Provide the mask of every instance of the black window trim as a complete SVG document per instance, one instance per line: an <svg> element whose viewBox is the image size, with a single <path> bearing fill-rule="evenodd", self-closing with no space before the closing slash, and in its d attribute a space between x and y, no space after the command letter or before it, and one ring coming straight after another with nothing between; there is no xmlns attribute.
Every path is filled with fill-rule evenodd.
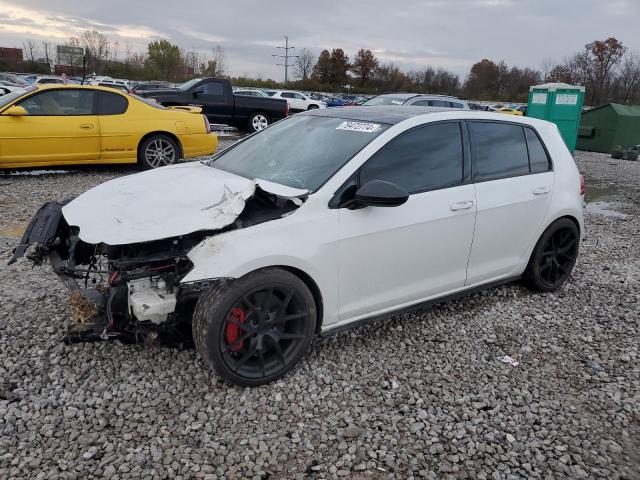
<svg viewBox="0 0 640 480"><path fill-rule="evenodd" d="M20 97L17 101L12 104L12 106L20 106L19 104L29 99L34 97L48 92L57 91L66 91L70 90L83 91L88 91L93 93L92 109L92 113L88 114L76 115L65 114L55 115L33 115L29 114L28 116L39 117L80 117L97 116L97 95L95 95L96 89L90 88L78 88L72 87L70 88L48 88L45 90L37 90L32 93L34 94L24 97Z"/></svg>
<svg viewBox="0 0 640 480"><path fill-rule="evenodd" d="M341 197L355 179L357 189L361 186L360 174L362 169L368 161L388 147L393 141L413 131L433 125L452 123L457 123L460 129L463 159L462 164L463 169L461 182L446 186L431 188L409 192L409 196L466 185L472 183L466 179L471 176L471 162L469 146L469 138L467 130L463 120L457 119L452 119L423 123L410 128L398 134L382 146L361 164L356 171L346 179L343 183L334 193L328 204L329 209L347 208L342 205L345 203Z"/></svg>
<svg viewBox="0 0 640 480"><path fill-rule="evenodd" d="M507 175L477 180L473 178L473 158L476 154L475 150L475 146L471 140L470 132L469 135L469 140L470 144L472 161L471 164L471 178L470 183L476 184L491 181L502 180L510 178L515 178L530 175L535 175L543 173L554 172L554 167L552 158L549 154L548 150L537 130L533 126L516 122L504 121L506 120L473 119L475 120L464 120L464 122L467 126L467 131L470 123L486 123L503 124L520 126L524 137L527 150L527 156L529 171L525 173L514 175ZM530 128L537 136L547 156L550 165L550 169L546 171L533 173L531 170L530 157L528 144L526 139L525 128Z"/></svg>

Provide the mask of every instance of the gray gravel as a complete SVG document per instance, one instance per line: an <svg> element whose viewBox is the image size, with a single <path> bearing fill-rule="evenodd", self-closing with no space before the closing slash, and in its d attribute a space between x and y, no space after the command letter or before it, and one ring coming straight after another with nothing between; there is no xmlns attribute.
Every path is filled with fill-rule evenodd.
<svg viewBox="0 0 640 480"><path fill-rule="evenodd" d="M295 372L272 385L246 390L221 383L214 374L204 370L194 351L100 343L65 346L60 340L68 319L64 291L47 266L33 268L26 262L5 266L15 239L0 240L0 478L337 478L604 478L640 478L640 293L640 163L612 160L603 154L576 154L598 208L587 210L587 233L572 281L556 294L534 294L516 284L316 341L312 352ZM93 169L68 174L0 177L0 229L25 222L42 202L73 196L98 183L131 172L126 169ZM521 362L516 368L496 360L506 354Z"/></svg>

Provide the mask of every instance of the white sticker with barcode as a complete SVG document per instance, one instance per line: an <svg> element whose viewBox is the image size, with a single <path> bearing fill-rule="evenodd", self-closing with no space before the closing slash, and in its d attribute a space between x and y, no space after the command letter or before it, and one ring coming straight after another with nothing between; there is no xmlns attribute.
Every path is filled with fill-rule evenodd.
<svg viewBox="0 0 640 480"><path fill-rule="evenodd" d="M351 121L345 121L339 125L336 129L339 130L343 130L359 132L366 133L372 133L378 130L381 126L380 124L359 122Z"/></svg>

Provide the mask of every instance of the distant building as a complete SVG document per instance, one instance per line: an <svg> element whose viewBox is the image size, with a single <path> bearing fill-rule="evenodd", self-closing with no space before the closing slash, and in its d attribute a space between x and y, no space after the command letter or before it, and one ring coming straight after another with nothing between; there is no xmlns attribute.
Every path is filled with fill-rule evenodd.
<svg viewBox="0 0 640 480"><path fill-rule="evenodd" d="M0 66L3 66L5 68L14 68L23 61L23 52L21 48L14 48L0 47Z"/></svg>

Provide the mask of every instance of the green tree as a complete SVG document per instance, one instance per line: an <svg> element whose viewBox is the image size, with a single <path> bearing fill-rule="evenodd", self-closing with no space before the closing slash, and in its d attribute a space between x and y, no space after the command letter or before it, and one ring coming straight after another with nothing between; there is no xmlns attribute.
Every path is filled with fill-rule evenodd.
<svg viewBox="0 0 640 480"><path fill-rule="evenodd" d="M177 77L178 70L181 64L181 58L179 46L171 44L168 40L161 40L152 42L148 44L148 52L147 61L151 69L152 69L164 79L171 81Z"/></svg>
<svg viewBox="0 0 640 480"><path fill-rule="evenodd" d="M315 65L313 68L313 76L322 84L328 84L330 79L331 71L331 55L329 51L325 49L321 52Z"/></svg>
<svg viewBox="0 0 640 480"><path fill-rule="evenodd" d="M356 55L351 69L352 71L360 81L360 86L365 86L369 81L373 73L378 66L378 61L370 50L360 49Z"/></svg>
<svg viewBox="0 0 640 480"><path fill-rule="evenodd" d="M350 68L349 59L342 49L338 48L339 49L333 49L331 55L330 60L331 68L329 78L329 83L335 87L343 86L349 79L347 71L348 72Z"/></svg>

